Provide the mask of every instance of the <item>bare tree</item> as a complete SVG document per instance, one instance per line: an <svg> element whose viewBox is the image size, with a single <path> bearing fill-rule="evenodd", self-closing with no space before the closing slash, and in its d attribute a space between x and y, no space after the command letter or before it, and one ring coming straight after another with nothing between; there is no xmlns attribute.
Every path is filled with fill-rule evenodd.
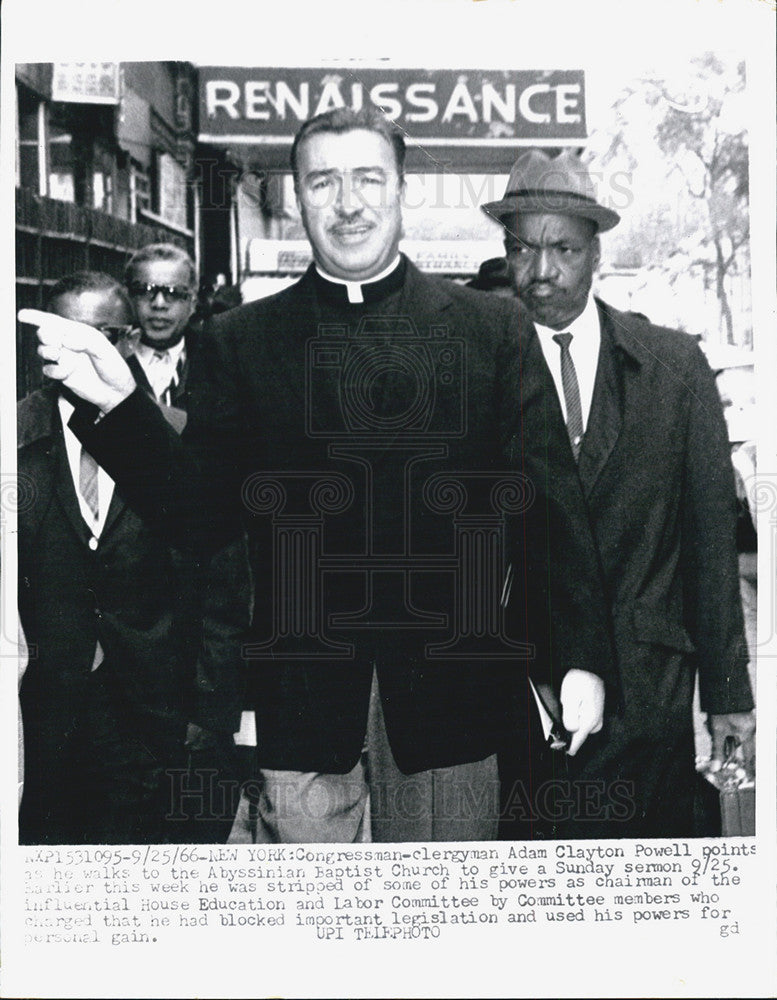
<svg viewBox="0 0 777 1000"><path fill-rule="evenodd" d="M714 287L728 344L736 343L734 322L726 284L733 275L749 274L748 213L748 144L742 118L745 84L745 63L728 63L717 54L707 52L693 60L680 86L668 79L647 76L622 91L614 105L617 125L603 154L604 163L617 158L636 168L640 155L634 151L639 139L644 142L646 129L665 158L667 176L678 175L686 192L701 210L674 214L674 225L667 229L648 224L640 233L640 239L650 241L652 232L660 254L671 238L689 251L689 265L701 268L707 284Z"/></svg>

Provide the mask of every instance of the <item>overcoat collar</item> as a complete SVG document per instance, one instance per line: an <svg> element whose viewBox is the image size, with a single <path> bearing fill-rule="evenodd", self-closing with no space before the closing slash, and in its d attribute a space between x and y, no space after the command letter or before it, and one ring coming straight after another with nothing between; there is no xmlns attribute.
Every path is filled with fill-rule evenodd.
<svg viewBox="0 0 777 1000"><path fill-rule="evenodd" d="M596 298L602 334L592 405L577 468L585 498L590 498L621 433L629 382L651 355L643 337L649 322L638 315L622 313ZM521 351L523 356L522 394L524 405L537 393L545 399L538 411L544 413L543 424L534 423L531 428L541 434L546 448L558 441L560 428L566 429L555 385L545 362L540 341L533 323L527 323ZM569 463L575 462L569 446Z"/></svg>
<svg viewBox="0 0 777 1000"><path fill-rule="evenodd" d="M596 299L599 312L601 332L601 342L594 390L588 424L579 458L579 472L586 500L590 499L597 483L621 435L630 381L637 375L645 359L645 348L640 337L641 319L633 314L623 313Z"/></svg>

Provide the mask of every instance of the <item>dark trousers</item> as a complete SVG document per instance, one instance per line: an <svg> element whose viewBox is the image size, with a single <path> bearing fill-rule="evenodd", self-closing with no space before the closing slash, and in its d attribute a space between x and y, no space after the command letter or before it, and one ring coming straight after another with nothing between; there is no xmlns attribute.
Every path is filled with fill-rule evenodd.
<svg viewBox="0 0 777 1000"><path fill-rule="evenodd" d="M719 830L713 798L697 780L693 766L693 735L690 730L668 748L660 742L625 738L620 721L606 718L603 730L588 737L575 757L570 757L562 750L550 750L545 740L535 703L527 685L526 699L519 695L514 701L512 735L499 754L501 793L500 839L513 840L540 839L597 839L667 837L677 838L716 834Z"/></svg>
<svg viewBox="0 0 777 1000"><path fill-rule="evenodd" d="M557 836L563 805L560 801L568 790L565 786L569 776L568 759L563 752L552 751L546 743L538 711L530 688L527 682L514 692L511 706L512 724L498 755L500 787L500 803L499 840L528 840L553 838Z"/></svg>
<svg viewBox="0 0 777 1000"><path fill-rule="evenodd" d="M239 748L234 745L232 734L207 732L194 745L186 747L176 765L167 769L164 780L168 804L165 823L165 842L225 844L231 830L240 799L241 788L254 771L255 748Z"/></svg>
<svg viewBox="0 0 777 1000"><path fill-rule="evenodd" d="M85 679L77 712L65 727L57 715L57 703L42 702L29 687L22 692L25 753L25 780L19 819L19 837L22 844L129 844L163 842L168 799L164 773L171 760L178 737L182 745L184 733L164 733L162 739L152 739L142 725L134 725L110 686L105 665Z"/></svg>

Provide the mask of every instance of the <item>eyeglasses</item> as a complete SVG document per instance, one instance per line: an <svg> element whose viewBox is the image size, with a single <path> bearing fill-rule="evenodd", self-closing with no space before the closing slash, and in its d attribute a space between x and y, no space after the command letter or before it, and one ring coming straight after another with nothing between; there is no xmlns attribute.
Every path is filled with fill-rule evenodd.
<svg viewBox="0 0 777 1000"><path fill-rule="evenodd" d="M190 287L185 286L165 285L140 282L133 282L128 286L131 296L152 302L160 292L166 304L176 301L186 301L192 294Z"/></svg>
<svg viewBox="0 0 777 1000"><path fill-rule="evenodd" d="M106 336L110 343L115 345L119 340L130 337L137 328L132 324L122 325L114 325L105 324L94 327Z"/></svg>

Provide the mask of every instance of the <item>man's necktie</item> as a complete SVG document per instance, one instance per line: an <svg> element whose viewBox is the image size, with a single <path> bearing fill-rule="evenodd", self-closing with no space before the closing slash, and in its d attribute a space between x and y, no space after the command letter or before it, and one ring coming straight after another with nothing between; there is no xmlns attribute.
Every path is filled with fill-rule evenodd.
<svg viewBox="0 0 777 1000"><path fill-rule="evenodd" d="M98 465L92 456L82 447L80 455L79 474L79 490L96 521L99 515L98 490Z"/></svg>
<svg viewBox="0 0 777 1000"><path fill-rule="evenodd" d="M570 345L573 335L568 332L553 335L553 339L561 348L561 370L562 384L566 407L566 415L568 432L575 460L579 457L584 430L581 401L578 381L574 364L570 351Z"/></svg>
<svg viewBox="0 0 777 1000"><path fill-rule="evenodd" d="M173 406L173 392L180 383L182 376L185 363L184 355L180 355L170 380L168 384L162 393L159 398L161 402L168 406Z"/></svg>
<svg viewBox="0 0 777 1000"><path fill-rule="evenodd" d="M92 456L82 447L80 452L79 475L79 489L96 522L99 515L98 490L98 465ZM91 667L91 671L95 671L100 666L104 659L104 652L99 639L96 643ZM90 549L94 546L90 540Z"/></svg>
<svg viewBox="0 0 777 1000"><path fill-rule="evenodd" d="M82 447L80 452L79 473L79 490L93 516L96 523L99 515L98 490L98 465L92 456ZM95 671L104 660L104 651L98 639L95 645L91 671ZM91 539L89 548L97 547Z"/></svg>

